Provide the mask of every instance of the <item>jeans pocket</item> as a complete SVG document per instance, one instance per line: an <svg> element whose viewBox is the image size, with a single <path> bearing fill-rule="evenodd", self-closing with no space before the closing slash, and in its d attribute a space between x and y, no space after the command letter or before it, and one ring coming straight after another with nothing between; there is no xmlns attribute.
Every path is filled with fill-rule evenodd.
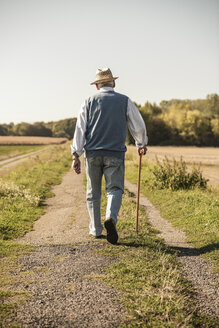
<svg viewBox="0 0 219 328"><path fill-rule="evenodd" d="M90 164L92 166L100 166L102 161L102 157L100 156L95 156L97 157L93 157L87 158L88 164Z"/></svg>
<svg viewBox="0 0 219 328"><path fill-rule="evenodd" d="M123 160L116 157L104 157L104 161L106 166L115 167L119 167L122 163L123 165Z"/></svg>

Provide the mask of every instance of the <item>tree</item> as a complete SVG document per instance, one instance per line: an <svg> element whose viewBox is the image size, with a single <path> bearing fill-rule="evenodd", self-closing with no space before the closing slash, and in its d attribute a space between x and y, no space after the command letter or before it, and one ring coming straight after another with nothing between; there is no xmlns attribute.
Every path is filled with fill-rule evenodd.
<svg viewBox="0 0 219 328"><path fill-rule="evenodd" d="M171 127L166 124L161 118L157 117L151 117L147 122L147 132L149 140L149 144L152 145L164 145L169 144L170 141L172 136L171 129Z"/></svg>
<svg viewBox="0 0 219 328"><path fill-rule="evenodd" d="M76 124L76 118L71 118L73 119L67 119L56 122L53 122L52 130L53 134L53 136L58 137L67 137L69 140L73 138L75 128Z"/></svg>
<svg viewBox="0 0 219 328"><path fill-rule="evenodd" d="M6 124L1 124L0 127L0 136L7 136L8 134L8 128Z"/></svg>
<svg viewBox="0 0 219 328"><path fill-rule="evenodd" d="M30 132L32 136L44 136L51 137L52 135L52 130L47 127L46 127L44 122L37 122L32 125L31 130Z"/></svg>
<svg viewBox="0 0 219 328"><path fill-rule="evenodd" d="M211 95L207 95L207 112L209 112L211 116L218 117L219 115L219 95L215 94L209 94Z"/></svg>

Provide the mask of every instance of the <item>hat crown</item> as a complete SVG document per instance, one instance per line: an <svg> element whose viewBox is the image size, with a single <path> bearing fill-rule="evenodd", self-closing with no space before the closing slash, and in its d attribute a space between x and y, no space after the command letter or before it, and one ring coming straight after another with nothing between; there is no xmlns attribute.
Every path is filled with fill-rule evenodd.
<svg viewBox="0 0 219 328"><path fill-rule="evenodd" d="M96 80L90 84L94 84L102 81L103 82L113 81L118 78L117 77L113 77L111 70L109 68L105 68L101 69L98 69L96 72Z"/></svg>
<svg viewBox="0 0 219 328"><path fill-rule="evenodd" d="M113 79L113 76L111 70L108 68L104 68L106 69L98 69L96 73L96 79L98 80L102 79L109 78Z"/></svg>

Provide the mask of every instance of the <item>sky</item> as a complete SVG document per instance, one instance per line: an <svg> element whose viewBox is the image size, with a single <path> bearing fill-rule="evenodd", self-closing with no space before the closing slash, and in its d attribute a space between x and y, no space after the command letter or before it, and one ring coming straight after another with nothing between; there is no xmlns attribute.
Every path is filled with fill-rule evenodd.
<svg viewBox="0 0 219 328"><path fill-rule="evenodd" d="M97 68L109 67L114 75L119 77L116 81L116 91L125 94L134 101L143 105L146 101L159 103L161 101L175 98L186 99L206 98L207 94L219 93L219 0L64 0L0 0L0 123L18 122L54 121L77 116L84 99L95 93L95 87L89 84L94 81Z"/></svg>

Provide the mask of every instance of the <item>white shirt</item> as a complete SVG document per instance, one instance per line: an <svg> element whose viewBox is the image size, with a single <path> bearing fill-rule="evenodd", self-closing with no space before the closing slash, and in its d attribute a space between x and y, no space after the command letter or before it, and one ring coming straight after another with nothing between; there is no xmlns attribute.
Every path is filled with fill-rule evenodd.
<svg viewBox="0 0 219 328"><path fill-rule="evenodd" d="M129 130L135 141L136 147L142 147L148 144L148 139L145 124L143 119L138 109L128 97L127 110L127 125ZM85 135L87 123L87 114L85 100L81 106L79 114L77 120L73 141L71 147L72 155L75 151L80 157L84 151L85 139ZM104 87L100 88L101 92L109 91L113 91L114 89L110 87Z"/></svg>

